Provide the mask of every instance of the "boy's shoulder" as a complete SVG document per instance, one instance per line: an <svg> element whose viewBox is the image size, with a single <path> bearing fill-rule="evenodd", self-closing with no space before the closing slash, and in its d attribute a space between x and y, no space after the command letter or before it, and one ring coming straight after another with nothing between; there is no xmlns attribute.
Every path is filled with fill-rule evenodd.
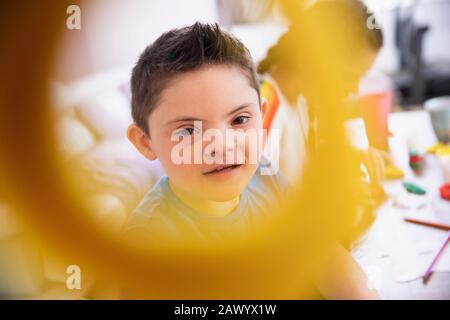
<svg viewBox="0 0 450 320"><path fill-rule="evenodd" d="M266 192L268 191L276 194L281 193L283 194L291 188L291 187L288 181L282 174L279 169L279 165L278 161L274 161L271 157L266 154L263 154L259 162L258 168L255 174L249 184L249 187L258 186L262 188L261 192L262 191Z"/></svg>
<svg viewBox="0 0 450 320"><path fill-rule="evenodd" d="M269 218L274 215L274 208L279 208L283 203L287 193L290 189L289 184L279 171L273 172L268 172L262 168L263 164L261 164L259 168L249 183L245 190L248 206L247 204L248 214L256 218Z"/></svg>
<svg viewBox="0 0 450 320"><path fill-rule="evenodd" d="M138 205L133 211L126 225L126 232L145 227L146 229L161 230L166 226L170 229L170 224L168 215L170 207L168 207L170 200L165 190L168 182L167 176L163 176L158 181L145 195Z"/></svg>

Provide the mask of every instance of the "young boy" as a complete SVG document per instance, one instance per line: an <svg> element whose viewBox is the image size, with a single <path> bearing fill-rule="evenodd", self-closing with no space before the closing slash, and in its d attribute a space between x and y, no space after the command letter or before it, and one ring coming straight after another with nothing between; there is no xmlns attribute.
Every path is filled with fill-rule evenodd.
<svg viewBox="0 0 450 320"><path fill-rule="evenodd" d="M266 102L259 99L259 86L254 64L248 50L241 42L215 25L197 23L191 26L170 31L161 36L143 52L133 70L131 83L133 124L128 128L128 137L143 156L150 160L159 159L167 174L149 192L134 211L128 225L128 232L149 233L158 238L165 236L181 239L186 236L207 240L218 239L229 230L231 225L244 230L271 213L268 209L281 202L285 187L279 175L263 175L257 172L262 149L253 147L262 145L261 135L256 134L253 139L228 139L229 133L261 132ZM347 252L338 245L332 258L333 272L318 276L317 285L326 298L376 298L377 294L367 289L365 276ZM200 144L200 159L196 158L199 142L206 140L204 130L211 130L222 143Z"/></svg>

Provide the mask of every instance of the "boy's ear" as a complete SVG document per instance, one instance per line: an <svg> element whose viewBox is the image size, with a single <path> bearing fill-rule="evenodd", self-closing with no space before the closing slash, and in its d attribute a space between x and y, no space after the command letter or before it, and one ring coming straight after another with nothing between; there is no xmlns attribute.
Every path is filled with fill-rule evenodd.
<svg viewBox="0 0 450 320"><path fill-rule="evenodd" d="M155 153L152 148L150 138L134 123L128 127L127 132L127 136L129 140L141 154L145 157L150 160L154 160L157 158Z"/></svg>
<svg viewBox="0 0 450 320"><path fill-rule="evenodd" d="M266 115L268 108L268 102L266 98L262 97L261 98L261 107L262 119L264 119Z"/></svg>

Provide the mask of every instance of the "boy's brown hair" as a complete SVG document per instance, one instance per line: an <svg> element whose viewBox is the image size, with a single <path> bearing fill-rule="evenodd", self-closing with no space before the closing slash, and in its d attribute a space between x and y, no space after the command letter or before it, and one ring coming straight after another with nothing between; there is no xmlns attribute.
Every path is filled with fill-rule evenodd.
<svg viewBox="0 0 450 320"><path fill-rule="evenodd" d="M133 120L145 133L149 135L148 120L149 116L156 106L161 95L171 79L180 74L198 69L204 66L224 64L241 68L249 80L249 84L259 93L259 84L255 66L249 51L237 38L224 31L216 24L206 24L198 22L191 26L171 30L163 34L152 44L147 47L140 56L132 71L131 84L131 91L132 95L131 104Z"/></svg>

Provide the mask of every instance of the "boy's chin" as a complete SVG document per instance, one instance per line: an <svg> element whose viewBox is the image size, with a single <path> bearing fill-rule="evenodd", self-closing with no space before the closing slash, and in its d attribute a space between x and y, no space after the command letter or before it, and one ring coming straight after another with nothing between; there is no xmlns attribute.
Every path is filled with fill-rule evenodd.
<svg viewBox="0 0 450 320"><path fill-rule="evenodd" d="M243 191L247 186L252 177L255 173L257 166L247 165L240 169L239 175L233 176L228 179L224 179L219 181L207 181L207 183L203 185L204 189L202 193L203 198L218 202L223 202L230 201L235 199L241 195Z"/></svg>
<svg viewBox="0 0 450 320"><path fill-rule="evenodd" d="M224 202L234 200L242 194L244 190L247 186L250 180L244 179L240 179L231 182L233 183L224 183L217 185L211 186L205 190L204 195L207 199L218 202Z"/></svg>
<svg viewBox="0 0 450 320"><path fill-rule="evenodd" d="M218 202L223 202L230 201L236 198L237 197L239 197L242 192L242 190L240 189L236 190L237 189L233 188L234 190L227 190L223 189L215 191L211 190L207 193L206 197L210 200Z"/></svg>

